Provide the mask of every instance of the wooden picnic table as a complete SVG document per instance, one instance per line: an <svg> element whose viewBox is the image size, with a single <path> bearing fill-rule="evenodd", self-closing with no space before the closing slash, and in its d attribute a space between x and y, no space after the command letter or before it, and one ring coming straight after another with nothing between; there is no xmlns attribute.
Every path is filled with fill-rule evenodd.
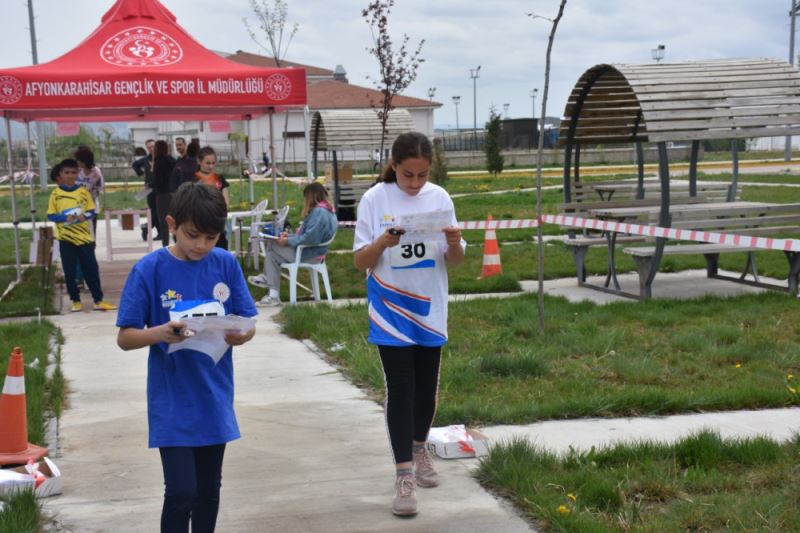
<svg viewBox="0 0 800 533"><path fill-rule="evenodd" d="M737 202L717 202L686 204L673 204L669 206L670 215L686 212L703 212L711 214L715 213L728 215L760 208L767 208L777 204L760 202L735 201ZM589 209L588 213L592 216L597 218L618 221L626 221L659 214L661 206L644 206L597 208Z"/></svg>
<svg viewBox="0 0 800 533"><path fill-rule="evenodd" d="M669 209L670 218L676 227L701 229L713 231L752 234L764 230L773 233L796 228L775 227L770 224L796 223L800 216L800 204L780 204L761 202L745 202L739 201L684 204L672 204ZM718 274L716 265L718 253L738 251L748 251L748 262L739 281L743 281L748 271L753 275L756 285L775 288L759 282L751 248L707 244L683 245L667 247L632 248L625 248L626 252L634 256L640 276L640 295L623 292L617 279L615 253L619 232L610 231L605 234L608 250L608 273L603 287L586 284L582 271L577 272L579 284L620 295L637 298L649 297L650 289L661 254L703 254L707 259L709 277L732 279ZM587 210L589 216L604 220L635 223L642 225L656 225L661 210L660 206L641 205L625 207L598 207ZM580 238L572 244L577 259L576 269L581 270L587 247ZM799 260L793 256L787 256L790 264L789 289L796 290L796 276ZM645 238L625 236L624 240L641 241ZM653 255L658 257L653 267ZM587 245L591 245L590 239L585 239Z"/></svg>
<svg viewBox="0 0 800 533"><path fill-rule="evenodd" d="M635 193L638 188L638 184L636 180L621 180L623 181L603 182L588 182L583 185L584 188L593 190L597 193L601 200L611 200L614 195L618 193ZM727 195L730 185L729 183L718 181L696 181L696 193L718 193ZM688 194L690 183L688 180L670 180L670 190L681 193ZM660 192L661 188L661 184L659 179L645 179L643 182L643 188L648 193Z"/></svg>

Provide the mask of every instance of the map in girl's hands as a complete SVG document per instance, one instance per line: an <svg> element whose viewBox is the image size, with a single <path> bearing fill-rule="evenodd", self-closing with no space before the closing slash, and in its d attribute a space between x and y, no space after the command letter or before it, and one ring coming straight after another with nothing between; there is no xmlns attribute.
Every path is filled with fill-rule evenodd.
<svg viewBox="0 0 800 533"><path fill-rule="evenodd" d="M453 211L449 209L412 214L400 215L395 222L395 225L407 231L400 239L400 243L411 242L419 242L425 240L445 240L442 230L450 226L453 216Z"/></svg>

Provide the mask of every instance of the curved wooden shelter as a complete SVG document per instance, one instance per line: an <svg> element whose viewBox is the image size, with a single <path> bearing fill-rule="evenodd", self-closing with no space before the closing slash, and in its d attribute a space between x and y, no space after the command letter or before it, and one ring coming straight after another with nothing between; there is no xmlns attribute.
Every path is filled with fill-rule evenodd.
<svg viewBox="0 0 800 533"><path fill-rule="evenodd" d="M643 171L641 142L663 143L692 140L691 168L695 169L700 139L731 139L793 135L800 134L800 72L787 62L771 59L699 60L681 63L632 65L618 64L599 64L587 70L576 83L565 109L559 133L559 144L565 147L565 192L569 201L569 173L574 151L575 177L579 180L579 157L581 145L616 143L636 143L639 154L640 175ZM690 171L690 183L697 174Z"/></svg>
<svg viewBox="0 0 800 533"><path fill-rule="evenodd" d="M576 83L564 111L559 133L559 144L565 148L564 171L564 202L572 201L571 187L580 180L580 150L582 146L615 143L634 143L637 151L638 181L635 198L644 199L644 170L642 142L657 143L661 199L658 226L670 227L669 207L670 197L667 142L691 142L689 176L689 196L697 196L696 174L700 140L712 139L734 139L795 135L800 134L800 72L784 60L758 59L714 60L642 65L600 64L588 69ZM727 200L733 201L737 195L738 161L736 142L732 142L733 174ZM658 269L665 239L657 239L657 249L648 283Z"/></svg>

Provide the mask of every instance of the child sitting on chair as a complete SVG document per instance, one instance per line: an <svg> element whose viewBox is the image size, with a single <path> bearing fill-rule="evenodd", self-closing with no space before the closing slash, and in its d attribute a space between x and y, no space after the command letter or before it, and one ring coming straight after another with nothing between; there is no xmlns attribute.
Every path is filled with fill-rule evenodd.
<svg viewBox="0 0 800 533"><path fill-rule="evenodd" d="M268 288L269 292L255 305L260 307L281 305L281 301L279 296L280 280L280 264L295 261L297 247L301 245L310 246L302 250L301 262L319 262L323 260L328 247L318 245L329 241L335 236L338 225L338 221L333 207L328 200L328 193L324 186L319 183L311 183L305 187L303 194L304 198L303 221L295 235L289 236L288 232L282 232L279 238L267 240L263 274L248 277L248 282L256 286Z"/></svg>

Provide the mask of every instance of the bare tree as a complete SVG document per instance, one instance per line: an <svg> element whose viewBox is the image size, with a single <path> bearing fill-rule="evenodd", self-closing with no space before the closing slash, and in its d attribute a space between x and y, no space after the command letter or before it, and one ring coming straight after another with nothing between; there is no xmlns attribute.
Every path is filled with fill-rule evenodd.
<svg viewBox="0 0 800 533"><path fill-rule="evenodd" d="M540 129L538 143L536 185L536 212L539 222L537 226L538 294L539 331L544 334L544 248L541 219L542 213L541 195L542 183L542 169L546 112L549 84L551 53L557 27L564 11L567 0L561 0L558 14L553 20L533 13L527 14L533 18L544 18L552 23L546 54L545 74L541 110Z"/></svg>
<svg viewBox="0 0 800 533"><path fill-rule="evenodd" d="M265 33L268 47L264 46L245 17L243 21L252 40L261 48L273 57L277 66L282 68L282 61L285 57L292 39L300 27L297 23L293 24L287 36L285 33L288 13L288 4L282 0L273 0L272 6L268 0L250 0L250 5L258 21L259 29Z"/></svg>
<svg viewBox="0 0 800 533"><path fill-rule="evenodd" d="M264 32L269 48L265 47L250 26L248 21L245 17L243 21L253 41L266 52L271 54L278 68L282 68L282 62L287 52L292 39L299 29L299 25L295 23L287 33L288 4L283 0L272 0L271 5L269 0L250 0L250 5L258 21L260 30ZM272 114L270 114L270 129L269 150L272 163L271 170L273 186L273 203L276 208L279 204L276 179L277 165L272 135ZM286 162L287 137L289 116L289 112L285 111L282 158L281 162ZM284 181L284 197L285 195L285 179Z"/></svg>
<svg viewBox="0 0 800 533"><path fill-rule="evenodd" d="M400 49L394 50L392 40L389 34L389 17L394 6L394 0L377 0L369 3L366 9L362 10L362 14L370 28L373 42L373 47L366 50L378 60L380 75L378 79L367 77L382 94L382 101L376 102L370 97L370 105L375 109L382 128L380 147L381 161L383 157L384 147L388 130L387 125L390 111L394 109L393 98L407 88L416 78L417 69L424 59L420 56L424 40L420 41L415 51L409 52L407 48L410 38L404 34Z"/></svg>

